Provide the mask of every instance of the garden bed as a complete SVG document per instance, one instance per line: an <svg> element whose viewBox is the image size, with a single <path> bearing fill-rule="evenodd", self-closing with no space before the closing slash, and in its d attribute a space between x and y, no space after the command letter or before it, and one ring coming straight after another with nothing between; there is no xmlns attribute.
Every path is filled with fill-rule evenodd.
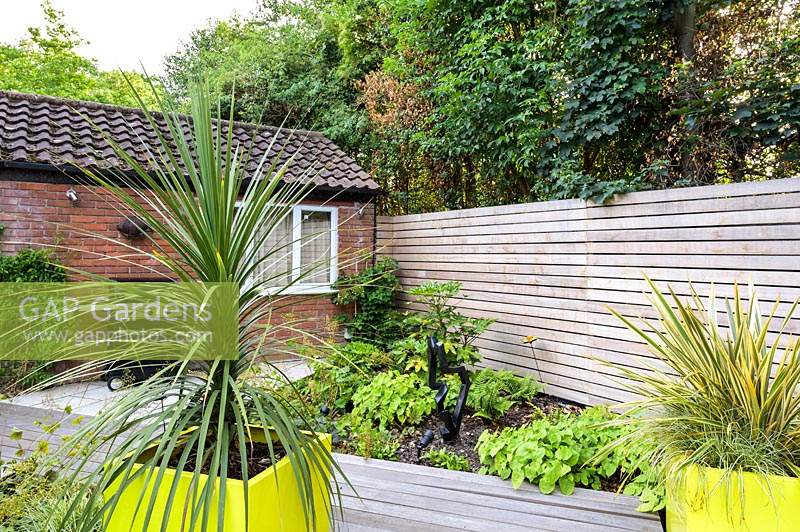
<svg viewBox="0 0 800 532"><path fill-rule="evenodd" d="M643 510L651 511L663 506L663 491L646 458L651 442L637 442L628 451L611 444L625 437L635 440L635 427L616 423L616 416L603 407L584 407L542 393L544 387L533 377L491 368L469 370L471 382L458 437L445 443L440 434L440 421L429 376L429 345L436 345L438 366L475 368L483 358L473 342L492 325L494 320L463 315L450 303L462 287L456 282L428 282L408 290L422 311L402 314L393 307L399 286L394 275L395 263L382 259L373 269L363 272L355 279L342 279L335 303L356 305L356 316L344 322L353 341L321 347L304 346L313 374L295 383L283 396L319 421L317 430L334 433L333 446L338 453L500 476L517 488L526 482L536 485L542 493L560 492L570 496L578 487L616 491L625 479L624 493L640 496ZM448 385L443 408L453 414L461 382L457 375L436 371L433 380ZM519 339L535 360L534 335ZM420 445L425 433L432 433L426 445Z"/></svg>
<svg viewBox="0 0 800 532"><path fill-rule="evenodd" d="M427 429L433 430L435 436L431 444L421 450L420 456L431 450L443 450L466 458L469 463L469 471L478 472L481 466L476 449L479 437L486 430L498 430L508 427L519 427L533 419L538 419L544 414L549 415L559 412L567 414L580 412L581 407L552 396L542 394L527 403L515 405L499 419L487 420L474 415L473 411L468 410L464 416L459 434L455 439L449 442L444 442L439 433L441 422L435 414L431 415L422 424L400 432L398 436L400 446L396 454L396 460L407 463L417 463L437 468L436 464L425 458L418 458L417 445ZM342 446L342 452L347 452L347 446Z"/></svg>

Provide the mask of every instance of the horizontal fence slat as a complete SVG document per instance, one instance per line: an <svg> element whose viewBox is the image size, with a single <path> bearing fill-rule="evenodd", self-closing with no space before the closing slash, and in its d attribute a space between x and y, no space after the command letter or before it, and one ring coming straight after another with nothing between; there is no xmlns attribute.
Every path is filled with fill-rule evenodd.
<svg viewBox="0 0 800 532"><path fill-rule="evenodd" d="M520 339L528 334L540 337L535 346L540 374L550 393L582 403L615 403L633 398L618 370L606 364L615 363L636 371L669 370L637 337L608 312L610 306L627 317L652 319L656 316L649 304L645 274L662 290L671 287L680 298L689 298L692 288L705 298L713 291L719 299L733 297L735 283L744 296L749 282L757 286L763 312L770 310L772 301L780 300L768 338L777 342L780 323L800 296L800 178L636 193L616 197L605 206L577 199L378 218L379 251L399 260L399 277L405 291L428 281L462 281L462 293L453 301L466 315L491 317L497 320L476 342L487 365L538 376L533 355ZM422 309L406 291L399 297L400 308L415 311ZM800 313L785 330L800 335Z"/></svg>

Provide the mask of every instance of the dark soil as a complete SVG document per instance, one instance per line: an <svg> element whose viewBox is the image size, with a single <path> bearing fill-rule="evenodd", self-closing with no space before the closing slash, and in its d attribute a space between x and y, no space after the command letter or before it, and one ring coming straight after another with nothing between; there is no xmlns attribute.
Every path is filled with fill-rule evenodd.
<svg viewBox="0 0 800 532"><path fill-rule="evenodd" d="M284 448L277 443L273 443L273 452L275 456L275 462L272 461L270 456L269 447L263 443L251 443L247 447L247 467L248 477L251 478L260 473L268 469L287 454ZM242 463L239 450L230 449L227 470L227 478L242 480ZM185 471L195 471L195 460L196 456L191 455L184 467ZM180 452L175 453L169 463L169 467L176 467L180 457ZM207 461L201 469L201 473L207 474L210 468L210 463Z"/></svg>
<svg viewBox="0 0 800 532"><path fill-rule="evenodd" d="M423 455L429 450L443 449L467 458L472 471L477 472L481 467L475 447L480 436L485 430L501 430L506 427L518 427L533 419L558 412L569 413L581 412L582 407L542 393L529 402L513 406L502 418L492 421L473 415L472 411L466 409L459 434L453 441L444 442L439 432L441 424L435 412L418 426L406 430L397 436L401 445L398 450L396 459L401 462L426 465L433 465L418 457L417 444L427 429L433 430L435 436L433 442L418 454ZM339 452L347 452L345 448Z"/></svg>

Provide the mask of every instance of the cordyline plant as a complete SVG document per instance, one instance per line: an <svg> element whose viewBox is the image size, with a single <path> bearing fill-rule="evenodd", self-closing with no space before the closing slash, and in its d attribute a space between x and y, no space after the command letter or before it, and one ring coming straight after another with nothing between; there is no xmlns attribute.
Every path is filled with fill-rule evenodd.
<svg viewBox="0 0 800 532"><path fill-rule="evenodd" d="M668 370L635 371L625 366L610 364L629 380L628 389L643 398L631 403L622 422L636 423L640 428L613 445L638 445L643 439L652 443L655 449L651 462L663 468L665 478L674 478L678 487L691 466L718 468L724 472L723 479L708 491L731 485L732 476L751 471L765 478L767 474L800 477L800 343L784 334L798 303L791 304L780 323L774 319L780 303L775 303L766 319L761 315L755 289L751 286L746 300L735 285L733 298L726 301L722 322L718 321L718 309L713 287L706 304L690 284L691 297L686 302L670 290L668 297L647 278L652 293L651 300L658 317L657 323L647 323L643 328L612 309L612 313L647 343L654 354L667 366ZM730 501L745 494L726 489ZM744 482L732 483L742 487Z"/></svg>
<svg viewBox="0 0 800 532"><path fill-rule="evenodd" d="M165 529L170 513L182 514L184 530L222 530L225 516L225 482L230 462L239 462L244 483L245 509L248 513L248 456L251 452L251 431L256 427L274 430L276 443L267 438L271 463L276 463L276 445L281 445L291 463L309 529L317 521L314 485L338 469L330 453L316 437L307 418L280 397L248 383L244 376L264 351L265 331L275 299L286 289L272 289L267 297L265 288L272 285L270 278L253 278L260 265L278 261L291 247L291 241L264 253L262 245L309 192L315 176L312 170L290 184L283 178L293 159L280 164L271 147L259 161L250 160L250 147L237 145L233 138L234 122L213 112L206 85L198 84L191 93L191 116L180 117L173 102L153 91L160 104L160 115L154 115L140 102L144 116L158 135L156 146L148 146L149 165L141 165L110 137L104 137L131 172L111 175L83 169L92 183L101 185L164 241L150 238L155 250L146 254L167 268L173 278L186 283L233 283L239 287L238 357L234 360L218 359L173 362L141 386L134 387L81 427L58 451L62 466L81 487L66 520L78 513L82 531L105 527L117 507L120 492L137 480L149 484L152 495L142 493L136 512L144 517L143 530ZM188 497L175 497L179 475L165 476L167 467L191 474L193 479ZM65 381L100 372L97 360L58 377ZM339 495L339 487L325 482L322 491L326 496ZM165 512L163 523L152 516L157 510ZM146 253L128 245L132 255ZM100 460L104 464L95 470L89 465ZM104 492L115 490L117 494L104 499ZM169 494L165 499L156 499L158 492ZM209 480L200 482L201 470ZM334 518L330 504L327 520Z"/></svg>

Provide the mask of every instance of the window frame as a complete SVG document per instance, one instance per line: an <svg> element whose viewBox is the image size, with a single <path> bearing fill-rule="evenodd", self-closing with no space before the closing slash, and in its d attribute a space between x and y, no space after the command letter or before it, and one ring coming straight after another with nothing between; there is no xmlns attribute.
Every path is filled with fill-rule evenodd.
<svg viewBox="0 0 800 532"><path fill-rule="evenodd" d="M339 241L338 226L338 207L325 205L301 204L293 207L291 213L292 248L291 253L291 269L290 276L292 280L289 286L283 287L263 287L264 292L270 294L280 293L289 295L302 294L329 294L335 292L333 285L338 278L338 245ZM295 273L301 270L302 227L302 218L303 212L323 212L330 213L331 228L330 233L330 257L329 267L330 275L328 283L307 283L294 281ZM241 204L241 199L236 203L237 207Z"/></svg>
<svg viewBox="0 0 800 532"><path fill-rule="evenodd" d="M336 290L332 286L338 278L338 207L321 205L309 205L301 204L292 208L292 284L283 289L283 293L318 294L332 293ZM294 273L301 271L302 225L303 212L325 212L330 213L330 240L329 283L307 283L294 281ZM277 287L276 291L281 290Z"/></svg>

